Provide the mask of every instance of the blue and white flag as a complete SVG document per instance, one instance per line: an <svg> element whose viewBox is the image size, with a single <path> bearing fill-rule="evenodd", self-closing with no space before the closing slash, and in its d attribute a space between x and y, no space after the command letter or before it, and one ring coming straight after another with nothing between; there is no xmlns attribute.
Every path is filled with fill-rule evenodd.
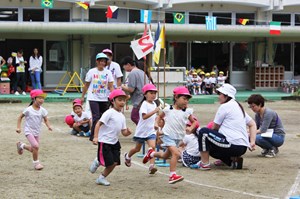
<svg viewBox="0 0 300 199"><path fill-rule="evenodd" d="M209 30L216 30L217 29L216 24L216 17L208 16L204 17L206 18L206 29Z"/></svg>
<svg viewBox="0 0 300 199"><path fill-rule="evenodd" d="M144 23L150 24L151 22L152 15L152 11L150 10L140 10L140 20L143 24Z"/></svg>

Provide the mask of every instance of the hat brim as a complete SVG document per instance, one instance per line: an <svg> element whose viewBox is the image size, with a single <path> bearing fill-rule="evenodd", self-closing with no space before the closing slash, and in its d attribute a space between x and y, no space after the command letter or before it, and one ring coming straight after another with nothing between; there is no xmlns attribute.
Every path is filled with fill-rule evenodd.
<svg viewBox="0 0 300 199"><path fill-rule="evenodd" d="M47 96L47 94L45 93L43 93L36 96L37 97L41 97L45 99Z"/></svg>
<svg viewBox="0 0 300 199"><path fill-rule="evenodd" d="M235 99L235 96L231 95L233 94L230 94L224 90L223 91L222 87L221 87L216 90L224 95L231 97L233 99Z"/></svg>

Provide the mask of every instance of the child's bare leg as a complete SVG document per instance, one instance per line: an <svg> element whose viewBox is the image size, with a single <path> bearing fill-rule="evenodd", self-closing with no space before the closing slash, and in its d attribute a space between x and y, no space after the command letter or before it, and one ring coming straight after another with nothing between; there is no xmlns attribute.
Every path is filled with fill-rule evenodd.
<svg viewBox="0 0 300 199"><path fill-rule="evenodd" d="M176 170L176 168L177 162L180 156L180 153L177 147L173 146L171 146L167 148L169 149L169 150L172 155L171 157L170 164L170 172L175 172Z"/></svg>
<svg viewBox="0 0 300 199"><path fill-rule="evenodd" d="M148 143L149 148L152 148L155 152L155 144L156 140L147 140L147 145ZM151 163L149 164L155 164L155 159L153 158L152 159L151 158L149 162Z"/></svg>
<svg viewBox="0 0 300 199"><path fill-rule="evenodd" d="M133 155L141 150L142 144L137 142L136 143L135 147L131 149L128 153L128 157L131 158Z"/></svg>
<svg viewBox="0 0 300 199"><path fill-rule="evenodd" d="M171 154L168 148L165 152L159 151L161 152L155 152L153 156L156 157L160 158L165 159L169 158Z"/></svg>
<svg viewBox="0 0 300 199"><path fill-rule="evenodd" d="M115 162L113 165L106 167L105 168L102 173L103 176L106 177L113 171L117 164Z"/></svg>

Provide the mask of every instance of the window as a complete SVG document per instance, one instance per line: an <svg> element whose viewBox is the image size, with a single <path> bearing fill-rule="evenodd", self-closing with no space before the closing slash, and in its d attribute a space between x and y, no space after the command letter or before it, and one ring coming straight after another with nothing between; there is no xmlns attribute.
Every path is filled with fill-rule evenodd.
<svg viewBox="0 0 300 199"><path fill-rule="evenodd" d="M168 63L171 67L175 66L176 67L187 67L187 43L174 42L170 42L170 45L169 45L167 50L168 54L167 58L168 62Z"/></svg>
<svg viewBox="0 0 300 199"><path fill-rule="evenodd" d="M205 17L208 16L208 13L191 12L190 12L189 15L189 24L206 24L206 22Z"/></svg>
<svg viewBox="0 0 300 199"><path fill-rule="evenodd" d="M284 66L286 72L287 71L291 71L290 62L291 64L291 44L289 43L281 43L279 44L275 44L273 45L273 49L275 54L274 59L274 64L275 66L280 65Z"/></svg>
<svg viewBox="0 0 300 199"><path fill-rule="evenodd" d="M66 41L47 41L46 44L46 70L49 71L63 71L70 70L69 58L68 53L68 42Z"/></svg>
<svg viewBox="0 0 300 199"><path fill-rule="evenodd" d="M92 22L105 22L105 23L107 22L106 13L107 10L105 9L89 9L89 21Z"/></svg>
<svg viewBox="0 0 300 199"><path fill-rule="evenodd" d="M0 21L18 21L18 9L0 9Z"/></svg>
<svg viewBox="0 0 300 199"><path fill-rule="evenodd" d="M241 43L235 43L233 47L233 70L236 71L248 71L250 66L253 65L253 60L252 56L253 54L252 50L253 48L253 44L251 43L243 42Z"/></svg>
<svg viewBox="0 0 300 199"><path fill-rule="evenodd" d="M30 21L37 22L44 21L44 10L42 9L23 9L23 21Z"/></svg>
<svg viewBox="0 0 300 199"><path fill-rule="evenodd" d="M70 10L64 9L50 9L49 12L49 21L52 22L70 22Z"/></svg>
<svg viewBox="0 0 300 199"><path fill-rule="evenodd" d="M138 10L129 10L129 23L141 23L140 20L140 11Z"/></svg>
<svg viewBox="0 0 300 199"><path fill-rule="evenodd" d="M295 14L295 26L300 26L300 14Z"/></svg>
<svg viewBox="0 0 300 199"><path fill-rule="evenodd" d="M236 25L243 25L239 23L239 19L249 19L249 20L246 25L256 25L255 22L255 14L253 13L236 13Z"/></svg>
<svg viewBox="0 0 300 199"><path fill-rule="evenodd" d="M281 22L281 25L284 26L290 26L291 24L291 15L289 14L273 14L273 16L272 21L276 21Z"/></svg>
<svg viewBox="0 0 300 199"><path fill-rule="evenodd" d="M213 16L217 17L217 24L230 25L231 25L231 13L213 13Z"/></svg>

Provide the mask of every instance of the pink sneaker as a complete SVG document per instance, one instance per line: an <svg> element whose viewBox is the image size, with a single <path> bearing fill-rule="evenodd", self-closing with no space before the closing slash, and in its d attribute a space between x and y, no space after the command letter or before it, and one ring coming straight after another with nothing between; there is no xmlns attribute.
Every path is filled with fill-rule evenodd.
<svg viewBox="0 0 300 199"><path fill-rule="evenodd" d="M21 147L22 143L20 142L18 142L16 143L17 147L17 151L19 155L22 155L23 153L23 149Z"/></svg>
<svg viewBox="0 0 300 199"><path fill-rule="evenodd" d="M220 160L216 160L214 163L215 166L225 166L225 163L224 162Z"/></svg>
<svg viewBox="0 0 300 199"><path fill-rule="evenodd" d="M153 152L155 151L151 148L149 148L143 159L143 164L147 163L151 158L152 160L152 157L150 156L152 152Z"/></svg>
<svg viewBox="0 0 300 199"><path fill-rule="evenodd" d="M43 165L38 162L39 163L34 164L34 169L37 170L42 170L44 168Z"/></svg>
<svg viewBox="0 0 300 199"><path fill-rule="evenodd" d="M173 184L181 181L185 178L184 177L179 175L173 174L169 179L169 184Z"/></svg>

